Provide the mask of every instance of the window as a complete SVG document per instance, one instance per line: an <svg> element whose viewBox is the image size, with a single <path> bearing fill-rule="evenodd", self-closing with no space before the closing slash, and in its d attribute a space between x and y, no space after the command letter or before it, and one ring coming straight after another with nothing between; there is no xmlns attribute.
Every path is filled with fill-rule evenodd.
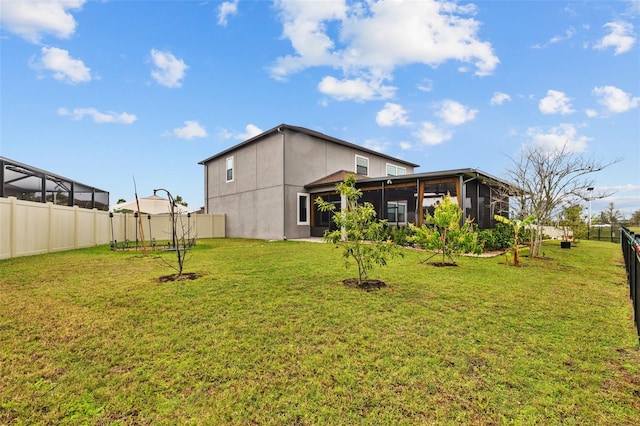
<svg viewBox="0 0 640 426"><path fill-rule="evenodd" d="M387 176L394 176L405 175L406 173L406 168L398 166L396 166L392 164L387 164L386 167Z"/></svg>
<svg viewBox="0 0 640 426"><path fill-rule="evenodd" d="M407 201L388 201L387 204L387 215L389 224L406 224L406 217Z"/></svg>
<svg viewBox="0 0 640 426"><path fill-rule="evenodd" d="M297 224L300 225L309 225L309 208L310 198L309 194L303 193L298 193L297 213L297 219L298 217Z"/></svg>
<svg viewBox="0 0 640 426"><path fill-rule="evenodd" d="M356 173L362 175L368 176L368 168L369 162L368 158L356 155Z"/></svg>
<svg viewBox="0 0 640 426"><path fill-rule="evenodd" d="M234 180L234 157L230 157L226 159L226 182L230 182Z"/></svg>

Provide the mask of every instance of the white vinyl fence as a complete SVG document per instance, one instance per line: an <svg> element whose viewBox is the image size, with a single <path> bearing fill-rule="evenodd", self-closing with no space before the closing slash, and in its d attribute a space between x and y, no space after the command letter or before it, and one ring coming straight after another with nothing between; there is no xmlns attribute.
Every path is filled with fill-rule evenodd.
<svg viewBox="0 0 640 426"><path fill-rule="evenodd" d="M145 240L171 240L171 222L168 214L149 216L143 213L141 231L133 214L114 213L112 218L109 212L56 205L49 203L41 203L19 200L14 197L0 198L0 259L109 244L113 239L119 242L141 240L143 231ZM182 215L180 219L190 238L225 238L225 215L193 214L189 217Z"/></svg>

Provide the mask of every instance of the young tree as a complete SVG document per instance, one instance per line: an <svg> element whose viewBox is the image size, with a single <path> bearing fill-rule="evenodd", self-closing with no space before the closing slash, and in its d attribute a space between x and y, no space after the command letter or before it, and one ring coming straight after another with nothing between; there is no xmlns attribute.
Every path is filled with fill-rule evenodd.
<svg viewBox="0 0 640 426"><path fill-rule="evenodd" d="M176 211L176 200L168 190L161 188L159 189L154 189L154 194L155 196L157 191L163 191L167 194L171 208L170 213L172 248L176 255L176 263L175 265L169 262L166 262L168 266L175 270L177 273L175 278L179 280L182 276L184 271L184 265L191 246L188 236L191 230L184 223L182 215Z"/></svg>
<svg viewBox="0 0 640 426"><path fill-rule="evenodd" d="M442 264L445 265L446 258L450 259L452 264L456 264L456 258L463 253L481 253L482 249L478 243L477 234L474 229L472 222L466 220L461 227L462 211L448 193L436 207L432 217L428 212L425 217L425 223L420 228L410 224L413 234L409 240L427 250L436 250L435 254L428 259L440 253L442 254Z"/></svg>
<svg viewBox="0 0 640 426"><path fill-rule="evenodd" d="M513 230L513 245L512 249L514 254L514 266L519 266L519 236L520 230L524 227L529 225L533 223L536 219L535 215L531 215L526 218L522 220L518 219L509 219L505 217L499 215L495 215L494 218L498 221L507 225L511 226Z"/></svg>
<svg viewBox="0 0 640 426"><path fill-rule="evenodd" d="M322 212L334 212L333 220L337 227L335 231L325 231L324 240L342 247L345 260L348 268L350 259L354 260L358 268L358 285L362 285L368 277L368 272L376 264L382 266L386 265L388 258L400 254L398 247L391 241L387 239L387 225L386 220L376 220L376 211L371 203L358 204L358 200L362 194L355 186L355 175L349 173L344 180L336 186L337 190L346 201L346 207L337 212L334 204L323 200L321 197L316 198L315 203Z"/></svg>
<svg viewBox="0 0 640 426"><path fill-rule="evenodd" d="M519 160L513 160L512 167L508 168L506 172L508 179L514 184L509 189L513 195L512 199L517 205L516 217L522 219L531 215L536 215L537 223L532 249L532 256L540 256L544 225L550 223L553 216L564 203L571 203L579 200L596 199L603 198L612 194L602 192L594 194L588 194L588 189L595 187L592 174L601 170L620 160L605 163L584 157L583 153L573 152L566 144L561 147L549 151L540 146L531 146L524 148Z"/></svg>
<svg viewBox="0 0 640 426"><path fill-rule="evenodd" d="M565 206L560 214L559 226L563 227L565 238L564 236L565 241L568 240L568 232L570 229L574 242L587 236L587 230L588 226L583 217L583 206L579 204L571 205Z"/></svg>

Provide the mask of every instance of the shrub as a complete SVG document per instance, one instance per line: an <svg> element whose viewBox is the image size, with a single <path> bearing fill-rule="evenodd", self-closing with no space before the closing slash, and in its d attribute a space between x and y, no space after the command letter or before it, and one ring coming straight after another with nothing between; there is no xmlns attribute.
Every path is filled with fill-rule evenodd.
<svg viewBox="0 0 640 426"><path fill-rule="evenodd" d="M462 217L462 211L456 202L447 194L438 205L435 209L433 216L426 214L425 220L425 224L420 227L410 225L414 234L409 240L428 250L436 250L436 254L442 253L442 264L445 264L446 258L449 258L454 265L456 264L456 257L463 253L481 253L481 248L477 241L477 234L472 223L468 220L464 222L462 226L460 224Z"/></svg>
<svg viewBox="0 0 640 426"><path fill-rule="evenodd" d="M478 231L478 244L482 247L484 251L490 251L497 250L501 248L498 243L495 233L493 229L489 229L485 230Z"/></svg>
<svg viewBox="0 0 640 426"><path fill-rule="evenodd" d="M409 243L409 239L413 234L411 228L403 226L395 226L390 229L390 236L393 242L399 246L403 246Z"/></svg>
<svg viewBox="0 0 640 426"><path fill-rule="evenodd" d="M368 277L368 272L376 265L383 266L387 264L387 259L402 254L394 243L388 239L388 226L386 220L376 220L376 213L373 204L366 202L359 205L358 201L362 194L355 186L355 175L349 173L344 180L336 186L336 190L347 199L347 207L337 212L335 205L323 200L320 196L314 201L321 211L334 213L332 219L336 226L334 231L325 231L324 240L342 247L343 251L343 256L346 260L346 266L349 266L349 260L354 260L358 268L358 275L357 282L360 286Z"/></svg>
<svg viewBox="0 0 640 426"><path fill-rule="evenodd" d="M496 243L498 249L503 249L512 247L513 243L514 236L514 232L512 227L506 224L498 222L493 230L495 235Z"/></svg>

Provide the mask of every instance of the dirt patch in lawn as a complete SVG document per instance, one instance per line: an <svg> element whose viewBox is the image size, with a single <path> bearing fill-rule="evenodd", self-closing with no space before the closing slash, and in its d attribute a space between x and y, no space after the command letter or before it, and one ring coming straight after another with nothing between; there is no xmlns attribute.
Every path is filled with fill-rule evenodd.
<svg viewBox="0 0 640 426"><path fill-rule="evenodd" d="M194 280L201 277L202 275L203 274L195 273L183 273L183 274L179 276L176 274L163 276L158 278L158 282L163 283L178 281L187 280Z"/></svg>
<svg viewBox="0 0 640 426"><path fill-rule="evenodd" d="M382 281L378 280L364 280L359 283L357 278L350 278L342 281L347 286L353 288L361 289L367 291L378 290L384 287L386 287L386 283Z"/></svg>

